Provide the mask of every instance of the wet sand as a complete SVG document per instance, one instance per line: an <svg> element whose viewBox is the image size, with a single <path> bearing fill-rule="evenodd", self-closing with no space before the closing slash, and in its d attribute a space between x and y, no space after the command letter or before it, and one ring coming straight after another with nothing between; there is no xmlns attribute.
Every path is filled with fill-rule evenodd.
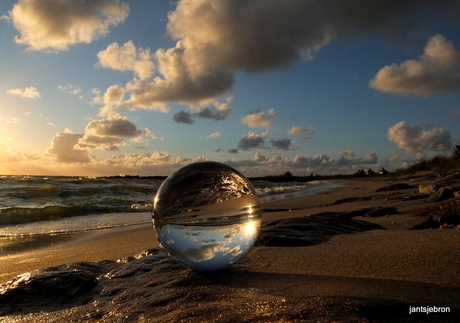
<svg viewBox="0 0 460 323"><path fill-rule="evenodd" d="M313 196L263 203L263 221L306 216L326 212L347 212L375 206L396 207L397 214L380 217L359 216L355 218L376 223L388 230L375 230L358 233L337 235L320 244L306 247L256 247L239 263L234 266L237 274L231 272L232 278L226 280L225 285L245 289L241 299L247 302L252 297L247 288L257 289L261 301L304 299L313 304L313 298L325 306L333 298L344 306L345 298L353 298L348 302L364 304L370 299L401 304L400 312L409 311L408 306L446 306L458 311L460 304L460 229L440 230L436 229L422 230L407 230L424 219L408 216L407 212L429 205L425 198L400 200L391 197L415 195L417 185L431 181L426 179L398 180L413 185L411 189L397 191L375 192L378 188L392 184L392 180L376 178L340 181L347 186ZM0 258L0 282L6 282L22 272L67 263L82 261L114 260L134 255L144 250L158 247L151 225L140 225L131 227L102 230L84 233L56 246ZM328 205L347 198L354 198L353 202ZM27 318L16 316L17 322L27 322ZM408 321L417 321L414 316L408 317ZM430 316L438 321L443 316ZM384 305L376 305L371 301L370 308Z"/></svg>

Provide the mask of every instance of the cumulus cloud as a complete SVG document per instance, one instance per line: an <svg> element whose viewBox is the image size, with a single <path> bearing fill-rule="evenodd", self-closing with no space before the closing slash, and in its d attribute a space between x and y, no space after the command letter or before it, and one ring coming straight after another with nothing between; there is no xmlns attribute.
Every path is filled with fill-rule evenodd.
<svg viewBox="0 0 460 323"><path fill-rule="evenodd" d="M424 54L419 57L419 60L409 60L398 65L394 63L381 69L369 83L372 88L386 92L390 92L415 95L420 96L427 96L460 90L460 52L456 50L453 44L440 35L436 35L429 40L424 50Z"/></svg>
<svg viewBox="0 0 460 323"><path fill-rule="evenodd" d="M388 139L396 143L399 149L409 152L418 153L425 153L430 150L433 151L445 151L450 150L452 146L451 137L449 131L443 128L437 128L433 125L428 123L423 124L420 126L413 126L405 121L402 121L389 128L387 135Z"/></svg>
<svg viewBox="0 0 460 323"><path fill-rule="evenodd" d="M69 45L80 43L89 43L100 36L107 34L110 26L114 26L125 20L129 13L129 9L128 5L117 0L82 0L78 1L68 0L20 0L9 13L8 17L21 35L15 37L16 43L28 45L28 49L35 50L51 49L54 50L67 50Z"/></svg>
<svg viewBox="0 0 460 323"><path fill-rule="evenodd" d="M238 149L231 148L233 149L228 149L228 153L231 154L238 154Z"/></svg>
<svg viewBox="0 0 460 323"><path fill-rule="evenodd" d="M207 137L210 138L215 138L220 137L221 133L219 132L215 132L211 134Z"/></svg>
<svg viewBox="0 0 460 323"><path fill-rule="evenodd" d="M32 98L30 99L36 98L40 98L41 96L37 88L33 87L28 87L24 89L20 88L10 89L6 91L8 93L7 94L19 96L25 98Z"/></svg>
<svg viewBox="0 0 460 323"><path fill-rule="evenodd" d="M201 118L210 119L217 121L222 121L227 119L231 111L231 107L226 103L214 102L211 106L203 108L198 112L194 114L196 116Z"/></svg>
<svg viewBox="0 0 460 323"><path fill-rule="evenodd" d="M158 137L152 134L151 130L149 128L145 128L144 131L144 135L151 138L151 139L158 140L162 140L165 138L161 137Z"/></svg>
<svg viewBox="0 0 460 323"><path fill-rule="evenodd" d="M128 41L120 47L118 43L113 43L104 50L99 52L97 55L99 61L98 64L103 67L123 71L132 71L138 77L142 79L148 78L153 74L154 64L152 60L152 54L150 53L150 49L137 48L132 41Z"/></svg>
<svg viewBox="0 0 460 323"><path fill-rule="evenodd" d="M140 108L164 111L169 102L177 102L192 105L203 105L208 103L218 97L230 94L231 88L234 81L234 77L232 73L223 72L210 69L197 69L193 62L185 62L183 57L184 51L179 41L176 48L166 50L160 49L155 53L158 67L158 71L163 77L156 77L150 82L143 80L134 80L127 85L127 89L132 92L129 99L126 103L130 108Z"/></svg>
<svg viewBox="0 0 460 323"><path fill-rule="evenodd" d="M195 117L214 120L215 121L222 121L227 119L231 111L231 107L226 103L214 102L210 106L203 108L197 112L193 112L189 109L180 111L173 116L173 120L176 122L181 123L193 124L195 121Z"/></svg>
<svg viewBox="0 0 460 323"><path fill-rule="evenodd" d="M127 119L129 118L114 114L105 119L101 120L93 120L86 126L85 133L77 143L82 147L95 148L105 150L118 150L118 145L123 142L125 138L130 138L136 140L142 134L142 130L137 128L135 124Z"/></svg>
<svg viewBox="0 0 460 323"><path fill-rule="evenodd" d="M88 163L92 160L89 155L89 151L86 149L80 149L77 145L79 141L83 136L83 134L75 134L68 132L62 133L57 133L52 140L50 145L47 149L47 153L54 157L55 161L65 163Z"/></svg>
<svg viewBox="0 0 460 323"><path fill-rule="evenodd" d="M346 150L348 151L343 151L338 153L339 156L349 160L353 160L355 156L355 155L354 151L350 150Z"/></svg>
<svg viewBox="0 0 460 323"><path fill-rule="evenodd" d="M259 112L251 114L246 115L241 121L243 123L247 125L252 128L263 128L268 129L272 121L276 118L276 114L274 109L271 109L267 112Z"/></svg>
<svg viewBox="0 0 460 323"><path fill-rule="evenodd" d="M374 153L366 153L365 158L366 156L366 159L369 163L374 164L378 162L378 158L376 154Z"/></svg>
<svg viewBox="0 0 460 323"><path fill-rule="evenodd" d="M289 139L283 138L285 139L275 140L270 140L271 146L277 149L286 150L294 150L295 148L294 141Z"/></svg>
<svg viewBox="0 0 460 323"><path fill-rule="evenodd" d="M264 138L266 138L268 134L268 130L265 133L259 134L253 132L249 132L247 135L243 135L240 140L238 144L238 147L243 150L249 150L253 148L264 148L265 146L265 142Z"/></svg>
<svg viewBox="0 0 460 323"><path fill-rule="evenodd" d="M99 116L101 116L114 114L117 108L123 104L124 94L125 93L123 88L117 85L112 85L107 89L102 98L100 98L98 92L96 99L92 102L99 103L103 103L104 105L100 110Z"/></svg>
<svg viewBox="0 0 460 323"><path fill-rule="evenodd" d="M297 126L293 126L288 132L289 135L303 135L308 137L309 136L313 134L314 134L314 132L310 127L306 128L302 128Z"/></svg>
<svg viewBox="0 0 460 323"><path fill-rule="evenodd" d="M338 153L339 158L335 161L335 165L341 166L352 165L370 165L377 164L378 160L377 154L373 153L369 153L365 154L365 159L355 157L355 152L351 150L346 150L348 151L343 151Z"/></svg>
<svg viewBox="0 0 460 323"><path fill-rule="evenodd" d="M193 124L195 121L192 117L190 110L182 110L177 113L173 115L173 120L178 123L180 123Z"/></svg>
<svg viewBox="0 0 460 323"><path fill-rule="evenodd" d="M129 121L127 117L123 117L119 115L115 115L113 116L109 116L109 118L104 120L95 120L90 122L86 127L85 133L89 133L94 134L100 136L111 136L128 137L130 138L139 136L142 132L141 130L137 129L136 125Z"/></svg>
<svg viewBox="0 0 460 323"><path fill-rule="evenodd" d="M453 14L458 11L458 6L446 0L442 0L434 2L410 0L392 1L394 2L360 0L344 1L330 0L316 1L294 0L290 1L278 0L268 2L259 0L225 1L203 0L179 0L175 10L169 14L167 28L170 36L178 41L173 48L157 50L155 56L158 74L151 82L132 82L132 93L128 103L133 107L149 109L163 107L169 102L177 102L193 105L201 105L231 92L234 80L234 73L238 71L253 73L264 72L292 67L297 61L311 59L314 53L334 39L346 39L359 34L372 33L400 39L403 31L407 31L435 15Z"/></svg>

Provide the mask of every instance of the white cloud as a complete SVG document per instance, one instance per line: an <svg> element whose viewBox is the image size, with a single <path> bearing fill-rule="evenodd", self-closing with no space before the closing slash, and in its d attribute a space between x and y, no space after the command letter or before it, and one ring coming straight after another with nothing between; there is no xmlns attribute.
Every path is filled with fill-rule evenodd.
<svg viewBox="0 0 460 323"><path fill-rule="evenodd" d="M387 135L388 139L396 143L399 149L410 152L423 154L430 150L433 151L446 151L451 149L452 145L450 132L443 128L436 128L433 124L426 123L420 126L413 126L405 121L402 121L389 128Z"/></svg>
<svg viewBox="0 0 460 323"><path fill-rule="evenodd" d="M373 162L373 164L377 163L378 159L377 155L374 153L366 153L366 155L365 156L367 161L372 164Z"/></svg>
<svg viewBox="0 0 460 323"><path fill-rule="evenodd" d="M302 128L297 126L293 126L288 132L289 135L303 135L308 136L314 134L314 132L310 127L306 128Z"/></svg>
<svg viewBox="0 0 460 323"><path fill-rule="evenodd" d="M148 78L153 74L154 64L152 60L152 56L149 49L136 48L132 41L129 41L120 47L118 43L113 43L104 50L99 52L97 56L99 60L98 64L103 67L123 71L132 71L138 77L142 79Z"/></svg>
<svg viewBox="0 0 460 323"><path fill-rule="evenodd" d="M151 130L149 128L145 128L144 131L144 135L151 138L151 139L158 140L164 140L164 138L162 137L158 137L152 134Z"/></svg>
<svg viewBox="0 0 460 323"><path fill-rule="evenodd" d="M99 116L101 116L114 114L117 108L119 108L123 103L124 95L125 93L123 88L117 85L112 85L107 89L102 98L100 96L100 92L94 91L94 88L92 93L96 93L96 97L93 101L93 103L101 103L101 100L104 105L100 110Z"/></svg>
<svg viewBox="0 0 460 323"><path fill-rule="evenodd" d="M142 108L163 111L167 111L167 104L170 102L175 102L192 105L205 105L212 101L217 97L230 94L231 87L234 81L233 74L209 69L197 71L191 62L184 62L183 55L184 49L179 47L172 49L164 50L160 49L155 53L158 67L158 71L163 77L155 77L151 83L143 80L134 80L127 85L127 89L132 92L130 97L126 104L132 108Z"/></svg>
<svg viewBox="0 0 460 323"><path fill-rule="evenodd" d="M52 140L50 146L46 149L47 153L54 157L55 161L65 163L88 163L92 160L89 155L89 151L86 149L80 149L77 144L79 140L83 137L83 134L75 134L67 132L62 133L57 133Z"/></svg>
<svg viewBox="0 0 460 323"><path fill-rule="evenodd" d="M5 121L7 123L14 124L12 123L17 123L23 120L20 118L15 117L7 118L0 116L0 121Z"/></svg>
<svg viewBox="0 0 460 323"><path fill-rule="evenodd" d="M65 92L73 95L77 95L81 93L82 93L82 91L78 86L69 84L67 85L58 85L58 89Z"/></svg>
<svg viewBox="0 0 460 323"><path fill-rule="evenodd" d="M267 112L260 112L246 115L241 121L243 123L248 125L249 127L254 128L263 128L268 129L272 121L276 118L276 114L274 109L271 109Z"/></svg>
<svg viewBox="0 0 460 323"><path fill-rule="evenodd" d="M349 160L353 160L355 156L355 155L354 151L350 150L346 150L348 151L343 151L338 153L338 155L344 158Z"/></svg>
<svg viewBox="0 0 460 323"><path fill-rule="evenodd" d="M125 138L130 138L135 141L142 141L139 136L142 134L142 130L138 129L135 124L128 120L128 118L115 114L111 114L107 119L99 120L93 120L86 126L85 133L78 142L80 147L101 149L104 150L118 150L118 145L122 144Z"/></svg>
<svg viewBox="0 0 460 323"><path fill-rule="evenodd" d="M219 132L215 132L211 134L207 137L210 138L216 138L221 136L221 133Z"/></svg>
<svg viewBox="0 0 460 323"><path fill-rule="evenodd" d="M118 115L111 115L108 119L91 121L86 127L85 133L92 134L100 136L115 136L128 137L130 138L139 136L142 132L141 130L137 129L136 125L129 121L127 117L125 117Z"/></svg>
<svg viewBox="0 0 460 323"><path fill-rule="evenodd" d="M69 0L20 0L9 13L9 18L15 27L21 35L15 37L15 41L20 44L24 44L28 45L28 49L35 50L42 50L46 49L59 50L67 50L69 45L80 43L89 43L99 37L108 33L110 26L116 25L125 20L129 13L129 9L128 5L117 0L81 0L77 1Z"/></svg>
<svg viewBox="0 0 460 323"><path fill-rule="evenodd" d="M424 50L424 54L419 57L419 60L409 60L402 63L400 65L392 64L381 69L369 83L372 88L386 92L390 92L415 95L420 96L427 96L460 90L460 52L456 50L453 44L440 35L436 35L429 40Z"/></svg>
<svg viewBox="0 0 460 323"><path fill-rule="evenodd" d="M188 0L179 0L175 10L169 14L168 31L170 36L177 41L174 48L156 50L155 54L158 76L151 81L131 81L128 90L133 92L127 102L132 108L165 109L169 101L192 105L204 105L215 99L231 93L234 80L234 72L245 71L251 73L264 72L292 67L299 60L313 58L312 54L335 38L344 39L363 33L374 33L393 38L401 38L405 31L425 22L425 17L459 11L455 4L445 1L433 3L410 0L392 2L360 0L355 0L352 5L346 1L326 0L313 2L302 0L275 0L271 2L247 0L240 1ZM359 12L349 8L360 8Z"/></svg>
<svg viewBox="0 0 460 323"><path fill-rule="evenodd" d="M41 96L37 89L34 87L28 87L24 89L20 88L10 89L6 91L7 93L11 95L16 95L25 98L32 98L30 99L36 98L40 98Z"/></svg>

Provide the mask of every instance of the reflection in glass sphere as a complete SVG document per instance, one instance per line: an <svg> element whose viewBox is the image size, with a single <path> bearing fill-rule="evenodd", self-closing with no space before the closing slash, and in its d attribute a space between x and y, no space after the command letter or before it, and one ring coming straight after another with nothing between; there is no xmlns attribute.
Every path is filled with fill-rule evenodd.
<svg viewBox="0 0 460 323"><path fill-rule="evenodd" d="M159 243L172 258L184 265L196 271L212 271L225 268L241 259L254 245L261 222L261 215L258 197L251 183L240 173L231 167L217 162L198 162L183 167L171 175L163 182L154 198L152 218Z"/></svg>

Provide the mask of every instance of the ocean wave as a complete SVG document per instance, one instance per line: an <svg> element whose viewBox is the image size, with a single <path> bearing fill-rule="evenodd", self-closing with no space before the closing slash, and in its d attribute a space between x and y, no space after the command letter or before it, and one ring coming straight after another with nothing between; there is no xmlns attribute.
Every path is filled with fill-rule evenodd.
<svg viewBox="0 0 460 323"><path fill-rule="evenodd" d="M55 205L51 205L43 207L9 207L0 209L0 226L11 225L32 222L54 220L72 217L99 214L106 214L122 212L145 212L149 205L135 204L132 205L125 205L121 207L104 207L91 205L83 206L71 206L71 207Z"/></svg>
<svg viewBox="0 0 460 323"><path fill-rule="evenodd" d="M111 228L123 227L135 225L151 223L151 212L133 213L124 213L101 214L86 216L77 216L69 218L63 218L61 219L11 225L3 228L0 227L0 238L29 237L44 235L51 235L75 233Z"/></svg>
<svg viewBox="0 0 460 323"><path fill-rule="evenodd" d="M257 193L259 197L263 197L273 195L290 193L304 190L309 189L313 186L326 183L323 181L313 181L305 183L291 182L285 182L277 183L265 181L256 181L253 183L256 189Z"/></svg>
<svg viewBox="0 0 460 323"><path fill-rule="evenodd" d="M0 176L0 229L13 226L26 224L37 225L45 221L59 221L72 218L91 218L96 215L123 213L133 214L152 211L152 199L163 180L157 179L113 178L62 177L26 176ZM253 184L262 202L308 195L324 186L329 191L330 182L315 181L306 183L289 182L279 183L263 181L254 181Z"/></svg>

